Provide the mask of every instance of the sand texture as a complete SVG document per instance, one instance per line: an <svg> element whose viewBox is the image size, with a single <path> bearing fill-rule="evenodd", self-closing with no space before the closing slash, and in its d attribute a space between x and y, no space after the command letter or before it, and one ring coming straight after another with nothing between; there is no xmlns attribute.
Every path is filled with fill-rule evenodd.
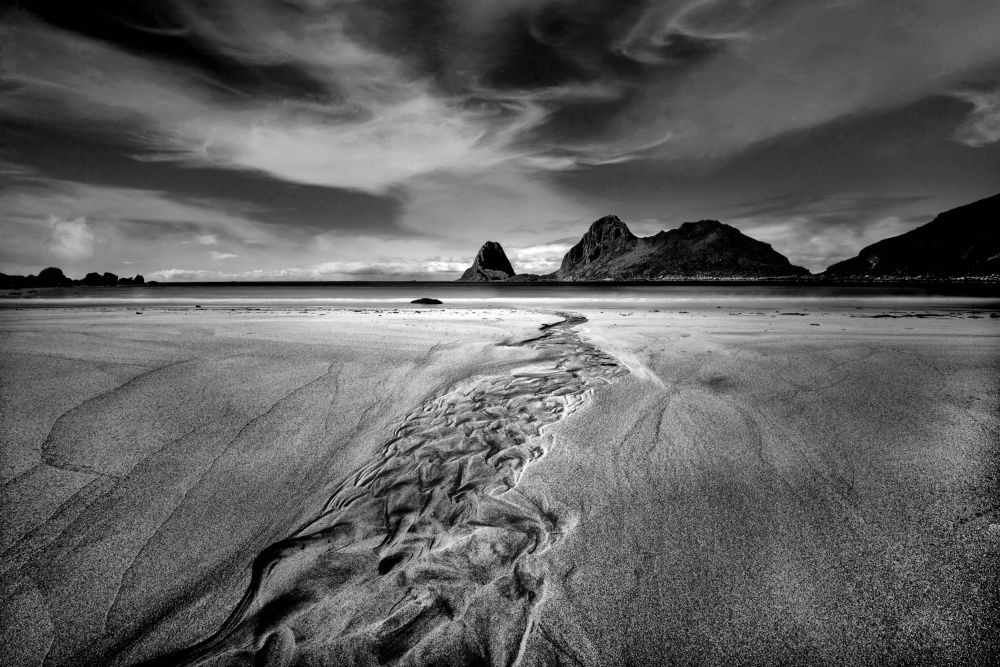
<svg viewBox="0 0 1000 667"><path fill-rule="evenodd" d="M529 652L551 657L555 645L574 656L561 664L794 665L988 665L1000 648L1000 434L1000 321L982 318L875 319L879 313L810 312L798 317L731 311L676 314L633 311L590 313L582 335L627 364L632 373L596 397L589 407L551 430L556 446L521 482L526 494L540 488L579 512L577 526L553 557L547 596Z"/></svg>
<svg viewBox="0 0 1000 667"><path fill-rule="evenodd" d="M849 309L692 308L689 312L591 306L566 315L501 309L252 311L183 309L2 311L3 501L0 662L13 665L435 665L990 664L1000 645L995 619L1000 616L1000 320L977 313L894 313Z"/></svg>
<svg viewBox="0 0 1000 667"><path fill-rule="evenodd" d="M131 312L57 311L3 312L3 517L0 601L4 610L0 663L15 665L129 664L199 641L219 627L244 593L255 556L312 517L332 493L328 486L366 462L412 407L461 379L522 363L530 351L496 344L537 335L539 326L558 317L475 313L422 315L410 310L387 321L369 313L149 312L140 317Z"/></svg>
<svg viewBox="0 0 1000 667"><path fill-rule="evenodd" d="M465 664L513 664L518 661L532 625L535 605L542 599L544 582L527 557L543 553L559 541L568 527L561 513L515 492L523 470L545 452L532 442L541 427L557 422L581 404L595 387L627 372L614 359L578 339L571 327L585 320L576 316L548 327L538 337L520 344L541 353L530 365L492 376L478 376L445 389L408 414L374 460L357 471L327 500L322 513L286 539L270 546L255 561L249 590L221 629L205 642L158 660L155 664L325 664L330 663L428 665Z"/></svg>

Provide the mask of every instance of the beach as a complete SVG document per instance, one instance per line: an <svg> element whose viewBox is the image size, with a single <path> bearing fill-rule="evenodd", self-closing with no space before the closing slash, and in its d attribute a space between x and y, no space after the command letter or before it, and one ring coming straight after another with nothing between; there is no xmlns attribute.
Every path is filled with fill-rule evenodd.
<svg viewBox="0 0 1000 667"><path fill-rule="evenodd" d="M121 305L0 310L3 357L3 624L0 662L13 665L256 664L987 664L1000 645L992 620L999 609L1000 321L992 308L867 306L723 301L688 306L551 299L543 303L360 307Z"/></svg>

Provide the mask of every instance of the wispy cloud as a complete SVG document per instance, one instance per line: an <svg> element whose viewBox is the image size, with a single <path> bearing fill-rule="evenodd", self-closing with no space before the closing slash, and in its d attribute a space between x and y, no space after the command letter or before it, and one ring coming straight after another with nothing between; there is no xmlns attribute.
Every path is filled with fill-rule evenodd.
<svg viewBox="0 0 1000 667"><path fill-rule="evenodd" d="M46 266L58 260L67 268L86 268L92 263L117 264L121 253L134 258L169 254L169 242L174 241L179 249L193 237L205 239L225 237L235 243L277 245L274 234L267 226L241 214L240 206L223 201L181 200L159 191L96 186L34 176L7 186L0 193L0 219L4 220L4 243L0 249L0 261L6 264Z"/></svg>
<svg viewBox="0 0 1000 667"><path fill-rule="evenodd" d="M198 237L217 239L220 234L248 240L266 238L263 224L239 214L240 205L219 200L183 200L172 197L169 193L142 189L106 187L52 179L37 178L6 189L0 195L0 214L7 220L48 223L54 217L60 220L84 219L91 226L117 221L147 223L158 223L163 230L203 232L207 229L218 230L211 234L202 234ZM227 208L238 209L232 213Z"/></svg>
<svg viewBox="0 0 1000 667"><path fill-rule="evenodd" d="M900 105L934 92L974 67L996 61L995 37L1000 25L993 0L970 0L958 6L926 3L906 16L881 3L803 3L786 0L747 3L742 0L652 1L639 13L623 13L608 2L594 2L585 12L549 3L504 2L487 9L449 3L426 9L434 27L421 30L404 11L375 12L363 3L309 3L295 6L262 0L176 4L178 19L198 45L247 68L283 67L309 82L309 93L276 99L231 88L223 78L163 60L153 60L26 20L11 24L4 76L12 86L0 97L0 110L8 114L34 114L44 105L57 115L128 122L153 151L142 157L260 171L292 182L333 186L382 193L427 174L459 174L503 168L541 172L655 156L662 159L712 159L732 154L760 141L860 111ZM564 66L541 80L511 52L509 26L518 18L545 58ZM643 65L623 79L622 58ZM567 34L549 34L557 25L571 26Z"/></svg>
<svg viewBox="0 0 1000 667"><path fill-rule="evenodd" d="M836 262L855 256L860 249L877 241L904 233L930 220L934 214L918 212L927 205L927 196L889 196L864 193L838 193L829 195L787 195L744 204L732 208L726 221L752 237L770 244L796 264L817 272Z"/></svg>
<svg viewBox="0 0 1000 667"><path fill-rule="evenodd" d="M218 260L234 258L238 257L238 255L233 253L214 251L210 251L210 255L213 260Z"/></svg>
<svg viewBox="0 0 1000 667"><path fill-rule="evenodd" d="M952 95L971 104L973 108L968 118L955 132L955 139L964 144L974 147L982 147L1000 141L1000 86L992 90L967 90L954 92Z"/></svg>
<svg viewBox="0 0 1000 667"><path fill-rule="evenodd" d="M547 274L558 269L566 252L576 243L578 239L571 241L564 241L521 247L513 247L509 257L517 273Z"/></svg>
<svg viewBox="0 0 1000 667"><path fill-rule="evenodd" d="M0 97L0 114L30 116L46 105L59 115L133 124L134 136L155 151L135 157L260 171L291 182L340 187L380 193L413 177L439 171L463 172L483 170L530 156L536 150L514 150L513 144L521 132L542 123L547 113L531 100L513 99L478 108L467 105L465 99L435 94L429 82L413 75L399 59L367 49L344 32L343 19L334 12L320 24L308 26L309 38L297 41L267 23L264 3L250 3L237 14L260 25L260 32L247 33L242 21L217 26L190 14L195 27L216 39L215 47L248 61L292 62L306 68L340 100L315 101L288 99L279 104L245 97L226 96L196 72L129 54L110 46L25 21L8 30L11 54L4 76L14 86Z"/></svg>

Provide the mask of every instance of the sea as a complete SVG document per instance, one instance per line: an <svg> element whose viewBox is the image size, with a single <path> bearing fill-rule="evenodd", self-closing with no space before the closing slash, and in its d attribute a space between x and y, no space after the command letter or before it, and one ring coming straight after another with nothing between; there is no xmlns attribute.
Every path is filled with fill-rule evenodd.
<svg viewBox="0 0 1000 667"><path fill-rule="evenodd" d="M976 283L889 284L770 284L738 282L626 284L620 283L470 283L443 282L350 282L165 283L139 286L44 288L10 291L0 295L0 308L192 308L371 309L428 307L410 304L422 297L441 299L443 307L568 309L601 307L687 310L728 307L765 309L806 308L840 309L861 308L907 311L979 310L988 313L1000 312L1000 285Z"/></svg>

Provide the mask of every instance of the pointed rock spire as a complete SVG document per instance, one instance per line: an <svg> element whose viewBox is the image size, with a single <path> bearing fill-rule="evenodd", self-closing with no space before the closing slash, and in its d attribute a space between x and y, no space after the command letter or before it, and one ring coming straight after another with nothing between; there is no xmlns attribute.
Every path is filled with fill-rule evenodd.
<svg viewBox="0 0 1000 667"><path fill-rule="evenodd" d="M579 273L584 272L589 265L596 262L604 264L612 258L630 252L639 240L616 215L608 215L599 219L592 224L579 242L568 251L564 257L558 273L561 278L572 277Z"/></svg>
<svg viewBox="0 0 1000 667"><path fill-rule="evenodd" d="M463 282L502 281L516 275L503 249L500 244L492 241L487 241L480 249L471 267L465 271L458 281Z"/></svg>

